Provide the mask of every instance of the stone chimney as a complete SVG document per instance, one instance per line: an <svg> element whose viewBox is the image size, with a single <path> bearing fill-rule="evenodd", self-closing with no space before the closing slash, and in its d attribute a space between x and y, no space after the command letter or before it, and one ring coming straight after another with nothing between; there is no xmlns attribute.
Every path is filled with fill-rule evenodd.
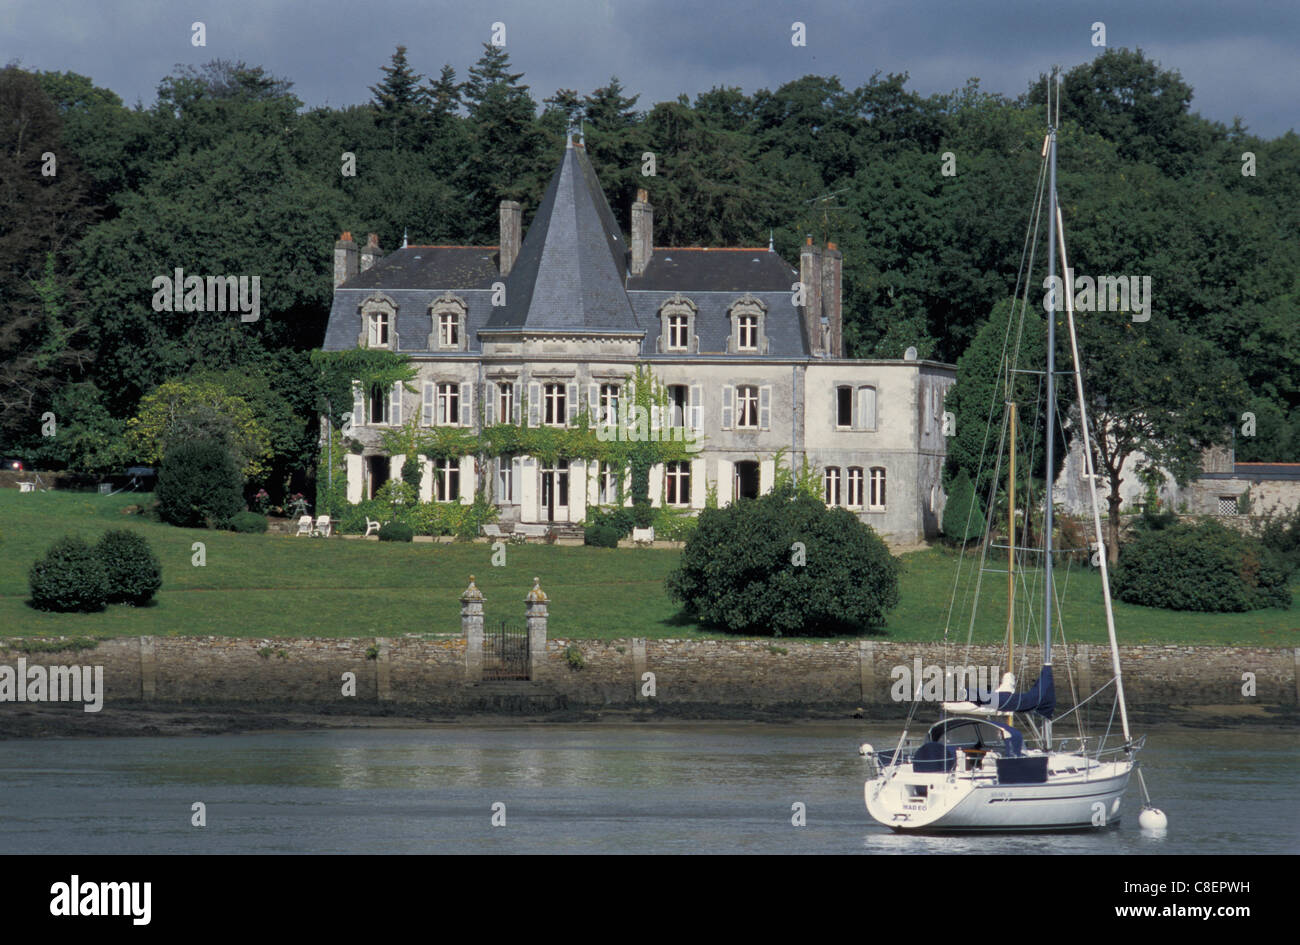
<svg viewBox="0 0 1300 945"><path fill-rule="evenodd" d="M631 208L631 274L635 276L643 274L653 254L653 207L648 201L648 192L644 189L638 189L637 198Z"/></svg>
<svg viewBox="0 0 1300 945"><path fill-rule="evenodd" d="M350 232L344 231L335 245L334 252L334 286L337 287L358 274L358 257L356 244L354 243Z"/></svg>
<svg viewBox="0 0 1300 945"><path fill-rule="evenodd" d="M510 200L504 200L500 203L499 216L500 235L499 240L499 259L500 275L504 277L509 274L519 254L521 243L521 219L522 209L520 203Z"/></svg>
<svg viewBox="0 0 1300 945"><path fill-rule="evenodd" d="M828 242L822 257L822 310L829 327L829 337L828 356L838 358L843 357L842 334L842 296L841 285L842 255L834 242Z"/></svg>
<svg viewBox="0 0 1300 945"><path fill-rule="evenodd" d="M804 316L805 334L813 354L825 354L821 332L823 279L821 250L813 244L811 235L801 249L800 262L800 280L804 290Z"/></svg>
<svg viewBox="0 0 1300 945"><path fill-rule="evenodd" d="M366 245L360 250L360 271L364 272L369 269L383 256L378 241L378 236L374 233L369 233Z"/></svg>

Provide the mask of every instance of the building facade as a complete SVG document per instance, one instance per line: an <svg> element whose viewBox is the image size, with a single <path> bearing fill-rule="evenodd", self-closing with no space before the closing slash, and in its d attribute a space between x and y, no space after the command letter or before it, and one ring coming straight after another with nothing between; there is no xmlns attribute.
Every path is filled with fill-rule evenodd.
<svg viewBox="0 0 1300 945"><path fill-rule="evenodd" d="M669 248L653 246L653 208L644 189L632 207L630 239L622 235L581 144L570 140L525 237L521 206L509 200L501 203L498 246L407 246L383 256L373 235L360 251L346 232L335 247L335 292L324 349L383 348L407 354L419 375L407 388L355 394L351 435L362 449L347 456L347 498L354 503L373 496L406 458L384 453L379 432L417 418L419 425L480 430L485 423L573 426L583 411L595 422L624 422L630 376L648 366L664 396L649 418L650 436L682 435L700 446L691 459L651 469L651 503L700 510L712 490L721 505L771 489L778 460L816 467L827 503L848 508L889 540L904 544L937 534L941 513L942 403L955 374L951 365L921 360L861 360L842 357L841 255L834 245L803 247L797 269L769 248ZM518 455L431 461L422 456L421 501L471 502L479 490L500 507L503 522L582 522L590 506L632 501L618 471L575 460L544 462Z"/></svg>

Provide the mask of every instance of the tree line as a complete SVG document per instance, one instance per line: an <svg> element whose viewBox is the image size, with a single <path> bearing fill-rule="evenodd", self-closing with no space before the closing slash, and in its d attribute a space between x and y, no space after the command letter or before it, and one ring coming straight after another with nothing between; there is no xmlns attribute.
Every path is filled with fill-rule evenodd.
<svg viewBox="0 0 1300 945"><path fill-rule="evenodd" d="M951 94L919 95L904 75L876 73L856 89L815 74L752 95L728 86L647 106L615 77L588 94L561 88L539 102L502 48L487 45L461 79L451 64L426 78L399 48L379 70L369 103L345 108L304 108L290 81L239 61L178 68L159 83L154 103L127 107L115 93L74 72L0 70L0 448L44 466L102 474L154 454L150 411L171 396L208 402L208 424L236 423L259 446L252 487L306 492L319 458L317 417L326 383L308 355L321 344L331 299L332 245L340 231L376 232L385 251L402 243L496 243L498 201L521 200L527 221L560 157L566 127L580 123L593 165L624 229L637 187L651 191L658 245L766 245L793 261L806 236L835 241L844 253L844 336L849 356L898 358L911 345L925 358L984 361L1015 286L1044 132L1043 77L1030 77L1017 98L986 93L975 79ZM1150 275L1154 289L1148 323L1102 312L1082 319L1093 369L1111 377L1111 406L1141 401L1181 418L1156 436L1179 444L1234 430L1238 460L1300 461L1300 140L1293 132L1268 140L1193 113L1191 87L1139 51L1109 50L1064 75L1059 186L1073 265L1080 273ZM150 282L179 268L191 273L261 275L261 318L247 324L225 312L154 312ZM257 431L243 412L219 409L224 395L249 405ZM966 405L958 434L979 411Z"/></svg>

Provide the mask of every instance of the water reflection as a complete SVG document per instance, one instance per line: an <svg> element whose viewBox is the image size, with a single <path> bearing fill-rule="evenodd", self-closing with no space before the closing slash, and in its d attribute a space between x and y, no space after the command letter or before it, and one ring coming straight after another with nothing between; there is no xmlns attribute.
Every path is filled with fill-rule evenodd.
<svg viewBox="0 0 1300 945"><path fill-rule="evenodd" d="M1167 730L1149 739L1143 765L1154 799L1170 816L1170 830L1164 837L1146 835L1136 826L1142 800L1135 782L1125 799L1120 828L1087 834L937 838L895 834L869 820L862 803L863 762L855 747L864 740L879 744L897 736L897 728L845 723L787 724L711 724L562 726L438 724L424 729L162 738L0 742L0 852L785 852L1089 854L1300 852L1300 833L1294 816L1300 740L1296 733ZM218 829L197 834L189 825L190 803L203 799ZM491 805L507 804L507 828L491 827ZM806 805L807 827L791 825L791 804Z"/></svg>

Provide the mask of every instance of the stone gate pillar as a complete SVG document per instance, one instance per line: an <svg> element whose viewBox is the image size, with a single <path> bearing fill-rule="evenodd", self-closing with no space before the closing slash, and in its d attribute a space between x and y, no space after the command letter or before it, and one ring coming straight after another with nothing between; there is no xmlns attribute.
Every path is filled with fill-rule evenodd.
<svg viewBox="0 0 1300 945"><path fill-rule="evenodd" d="M529 678L536 681L545 674L547 665L546 656L548 612L548 596L540 587L539 578L535 577L533 587L526 596L526 624L529 646Z"/></svg>
<svg viewBox="0 0 1300 945"><path fill-rule="evenodd" d="M461 615L462 631L466 640L465 663L465 678L467 682L479 682L482 677L484 634L484 596L476 586L474 576L470 575L470 584L461 595Z"/></svg>

